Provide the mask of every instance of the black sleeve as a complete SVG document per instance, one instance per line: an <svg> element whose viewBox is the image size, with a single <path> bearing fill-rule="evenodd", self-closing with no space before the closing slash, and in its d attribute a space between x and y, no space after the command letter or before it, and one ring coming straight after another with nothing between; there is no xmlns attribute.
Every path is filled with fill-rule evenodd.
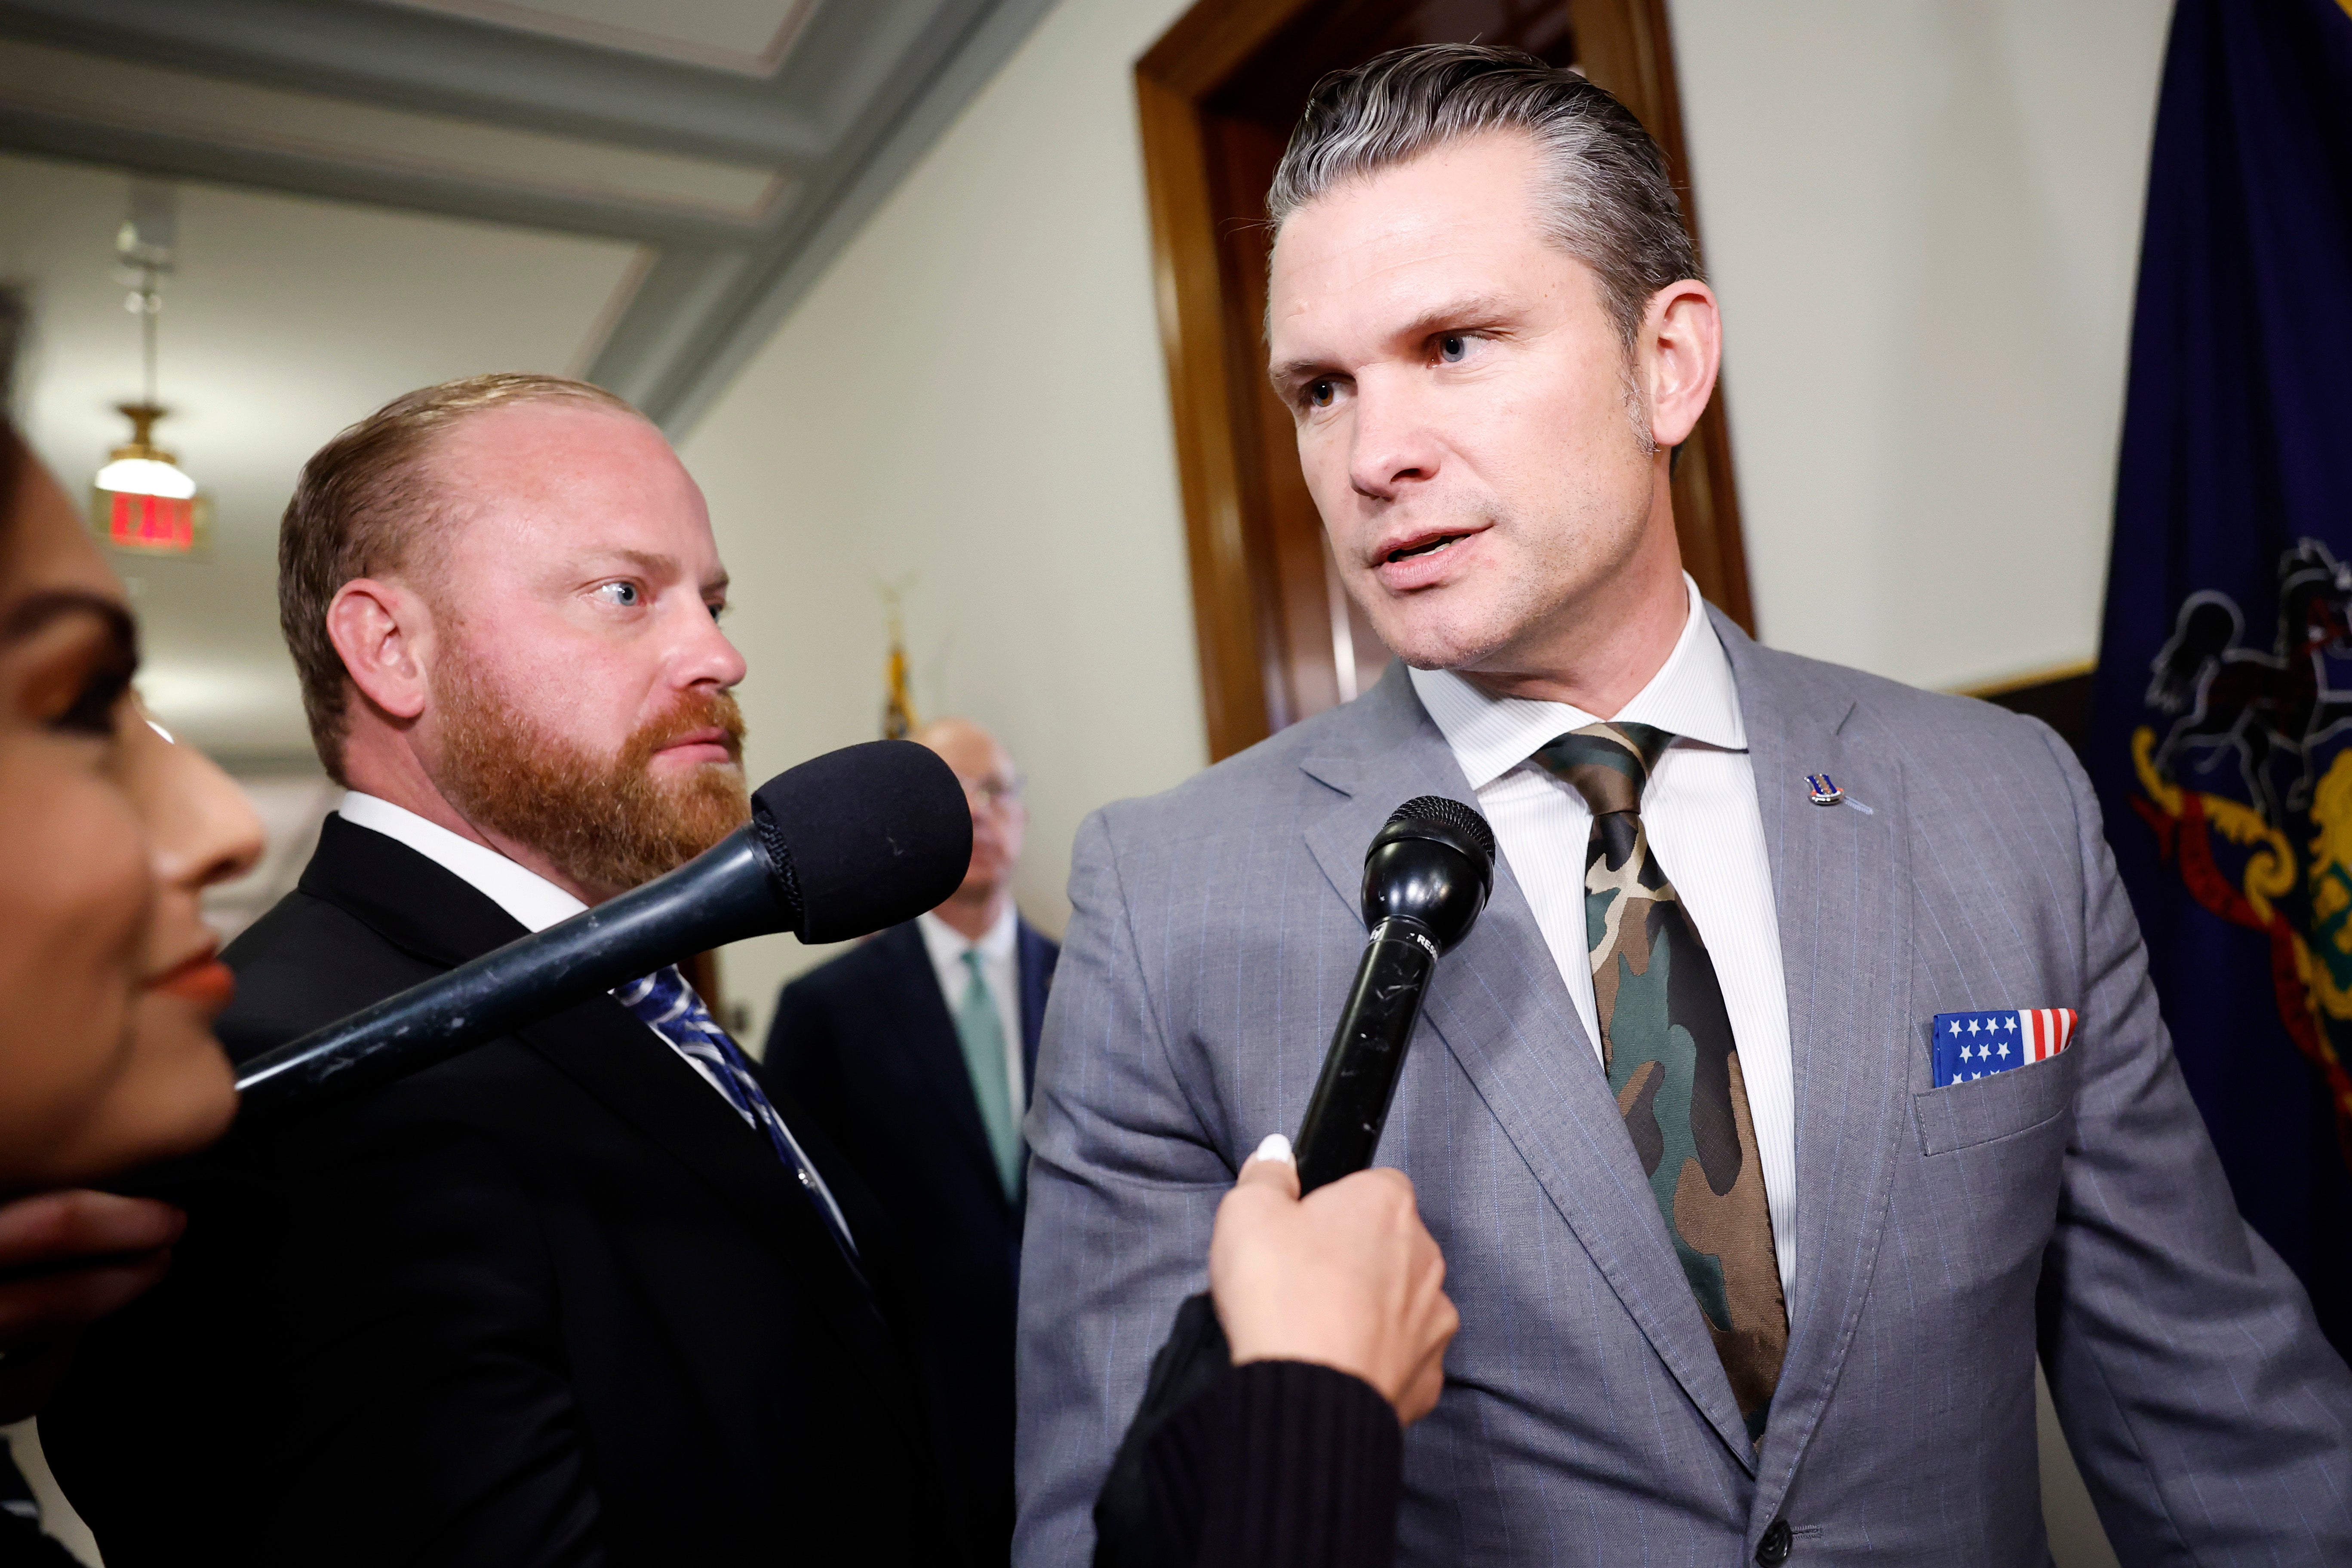
<svg viewBox="0 0 2352 1568"><path fill-rule="evenodd" d="M1402 1477L1402 1430L1392 1405L1366 1382L1328 1367L1294 1362L1260 1362L1234 1369L1175 1413L1150 1439L1143 1461L1153 1513L1167 1535L1169 1563L1223 1568L1388 1568L1393 1558Z"/></svg>
<svg viewBox="0 0 2352 1568"><path fill-rule="evenodd" d="M600 1568L606 1561L601 1510L572 1393L540 1203L499 1147L465 1127L399 1115L394 1102L424 1098L415 1080L306 1121L296 1137L241 1153L240 1174L194 1212L171 1275L152 1295L93 1331L43 1432L60 1481L98 1534L109 1563L140 1567L218 1562L288 1567L327 1561L353 1568Z"/></svg>

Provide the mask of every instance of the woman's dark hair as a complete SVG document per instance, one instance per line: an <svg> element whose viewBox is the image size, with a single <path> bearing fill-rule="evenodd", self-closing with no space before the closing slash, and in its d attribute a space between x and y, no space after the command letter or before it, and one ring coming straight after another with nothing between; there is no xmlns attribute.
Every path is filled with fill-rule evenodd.
<svg viewBox="0 0 2352 1568"><path fill-rule="evenodd" d="M23 291L15 285L0 284L0 544L4 544L13 530L14 510L22 471L30 456L15 422L15 374L19 351L26 336L29 314Z"/></svg>

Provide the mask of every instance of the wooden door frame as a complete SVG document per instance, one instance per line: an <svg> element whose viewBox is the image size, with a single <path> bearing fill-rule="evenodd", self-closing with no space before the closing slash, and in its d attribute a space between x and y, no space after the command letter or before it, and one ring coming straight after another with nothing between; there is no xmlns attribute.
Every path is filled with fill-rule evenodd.
<svg viewBox="0 0 2352 1568"><path fill-rule="evenodd" d="M1136 66L1138 104L1153 237L1154 275L1183 501L1208 745L1213 761L1233 754L1271 733L1270 710L1261 656L1266 611L1244 522L1242 460L1234 428L1246 416L1240 378L1254 368L1235 363L1218 250L1202 101L1314 0L1202 0L1178 20Z"/></svg>
<svg viewBox="0 0 2352 1568"><path fill-rule="evenodd" d="M1326 0L1200 0L1136 63L1136 89L1152 233L1155 285L1184 510L1205 724L1213 761L1240 751L1270 734L1279 708L1284 635L1271 583L1268 541L1254 536L1246 426L1263 365L1238 340L1220 259L1204 103L1282 29ZM1696 234L1665 0L1563 0L1570 5L1589 73L1624 101L1658 138ZM1714 403L1677 464L1676 515L1685 557L1707 596L1749 630L1755 629L1720 386Z"/></svg>

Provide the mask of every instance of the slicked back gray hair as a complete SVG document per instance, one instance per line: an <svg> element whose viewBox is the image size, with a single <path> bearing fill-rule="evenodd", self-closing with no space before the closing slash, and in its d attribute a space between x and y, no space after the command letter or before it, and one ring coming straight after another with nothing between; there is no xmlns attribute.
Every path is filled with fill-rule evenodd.
<svg viewBox="0 0 2352 1568"><path fill-rule="evenodd" d="M1318 84L1276 172L1268 196L1268 216L1277 230L1291 215L1344 183L1396 165L1457 139L1491 132L1515 132L1533 139L1544 165L1543 218L1550 237L1596 273L1609 316L1629 349L1654 293L1677 280L1704 279L1659 147L1635 117L1610 94L1576 73L1554 68L1521 50L1477 45L1436 45L1394 50L1354 68L1329 74Z"/></svg>

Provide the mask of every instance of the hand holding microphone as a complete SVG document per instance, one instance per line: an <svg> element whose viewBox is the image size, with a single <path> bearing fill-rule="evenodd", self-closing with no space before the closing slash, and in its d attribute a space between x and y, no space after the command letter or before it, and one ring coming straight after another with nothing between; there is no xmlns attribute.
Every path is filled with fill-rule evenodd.
<svg viewBox="0 0 2352 1568"><path fill-rule="evenodd" d="M1425 795L1398 807L1368 847L1360 899L1368 939L1299 1132L1294 1169L1286 1141L1267 1140L1222 1204L1211 1243L1211 1292L1186 1299L1152 1363L1144 1394L1097 1500L1095 1568L1150 1568L1192 1562L1199 1519L1167 1516L1169 1477L1201 1473L1185 1455L1185 1433L1207 1409L1250 1416L1248 1405L1217 1398L1252 1363L1304 1363L1345 1372L1370 1385L1407 1425L1433 1409L1443 1386L1443 1356L1460 1320L1443 1290L1444 1259L1418 1215L1410 1181L1396 1171L1368 1171L1438 960L1467 936L1491 894L1496 847L1490 826L1468 805ZM1281 1511L1274 1497L1342 1498L1371 1533L1392 1532L1395 1428L1387 1429L1386 1490L1361 1475L1332 1475L1310 1436L1288 1456L1301 1472L1207 1486L1207 1516L1224 1520L1236 1506L1261 1524ZM1205 1447L1228 1453L1252 1451L1246 1433L1219 1432Z"/></svg>
<svg viewBox="0 0 2352 1568"><path fill-rule="evenodd" d="M1444 1258L1419 1217L1411 1182L1396 1170L1369 1170L1437 961L1467 936L1491 894L1495 845L1490 827L1475 810L1446 797L1419 796L1396 809L1368 847L1360 899L1369 936L1302 1125L1295 1162L1287 1139L1268 1137L1222 1204L1210 1250L1212 1298L1234 1365L1265 1360L1304 1360L1359 1375L1386 1396L1407 1426L1433 1408L1443 1385L1443 1356L1460 1319L1443 1291Z"/></svg>
<svg viewBox="0 0 2352 1568"><path fill-rule="evenodd" d="M1276 1133L1262 1144L1220 1206L1210 1251L1211 1292L1236 1366L1262 1361L1300 1361L1329 1366L1368 1382L1395 1406L1400 1422L1408 1426L1433 1409L1443 1386L1443 1356L1459 1324L1459 1314L1443 1289L1445 1262L1418 1214L1411 1181L1392 1169L1358 1171L1302 1198L1287 1140Z"/></svg>

